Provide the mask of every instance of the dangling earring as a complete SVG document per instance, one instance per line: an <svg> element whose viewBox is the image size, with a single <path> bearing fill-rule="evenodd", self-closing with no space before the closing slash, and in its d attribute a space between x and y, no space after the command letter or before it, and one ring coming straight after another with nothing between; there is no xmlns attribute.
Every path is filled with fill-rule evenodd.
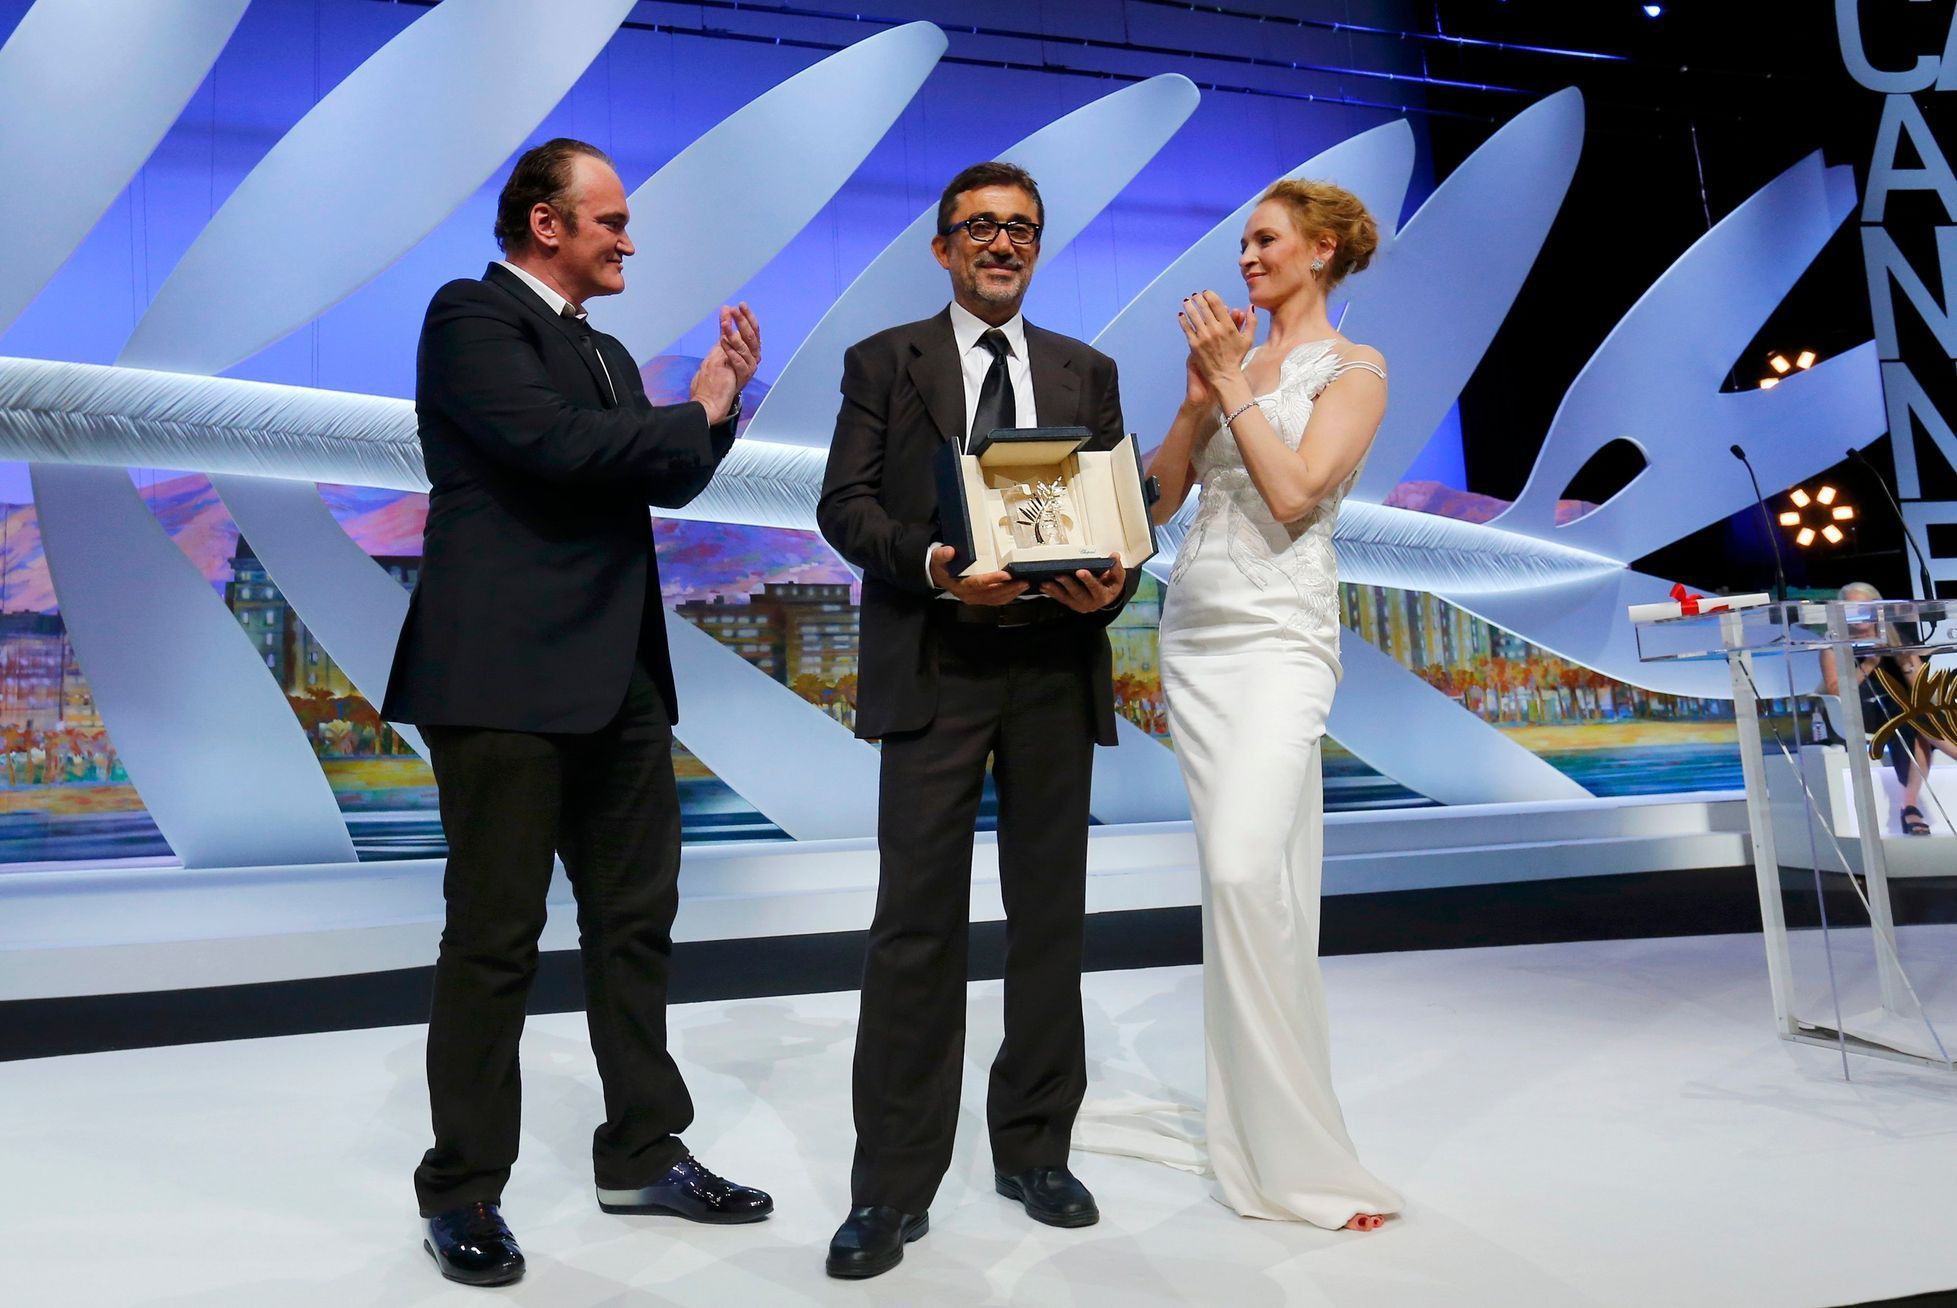
<svg viewBox="0 0 1957 1308"><path fill-rule="evenodd" d="M1322 258L1314 258L1310 265L1310 271L1315 275L1320 273L1326 268L1326 261Z"/></svg>

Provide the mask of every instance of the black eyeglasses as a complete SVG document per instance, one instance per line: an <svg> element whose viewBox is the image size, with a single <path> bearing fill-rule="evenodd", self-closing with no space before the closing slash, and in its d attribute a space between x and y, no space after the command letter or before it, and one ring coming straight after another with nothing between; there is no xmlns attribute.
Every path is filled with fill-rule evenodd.
<svg viewBox="0 0 1957 1308"><path fill-rule="evenodd" d="M1000 222L992 218L979 217L952 224L940 233L946 236L962 228L975 244L990 245L1001 230L1005 232L1010 243L1016 246L1027 246L1037 243L1043 228L1042 224L1020 221Z"/></svg>

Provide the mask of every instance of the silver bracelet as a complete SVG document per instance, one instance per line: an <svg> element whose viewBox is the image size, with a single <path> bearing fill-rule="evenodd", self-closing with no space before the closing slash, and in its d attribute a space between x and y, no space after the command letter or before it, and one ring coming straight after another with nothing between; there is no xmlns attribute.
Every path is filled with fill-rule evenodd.
<svg viewBox="0 0 1957 1308"><path fill-rule="evenodd" d="M1225 417L1223 425L1230 428L1235 420L1243 414L1257 405L1257 400L1253 398L1230 413Z"/></svg>

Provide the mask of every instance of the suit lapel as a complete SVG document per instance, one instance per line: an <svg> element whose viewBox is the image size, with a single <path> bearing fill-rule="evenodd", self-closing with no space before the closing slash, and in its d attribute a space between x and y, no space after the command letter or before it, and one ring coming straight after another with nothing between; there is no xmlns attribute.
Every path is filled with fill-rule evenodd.
<svg viewBox="0 0 1957 1308"><path fill-rule="evenodd" d="M587 320L583 322L552 312L533 290L499 264L490 264L483 278L508 292L516 301L560 333L583 364L591 377L601 405L607 408L616 407L613 386L607 384L604 368L598 357L597 335Z"/></svg>
<svg viewBox="0 0 1957 1308"><path fill-rule="evenodd" d="M964 443L967 436L964 376L948 309L925 321L912 339L908 373L942 439ZM1079 420L1081 379L1074 367L1074 354L1066 338L1028 324L1025 331L1037 419L1042 426L1075 426Z"/></svg>
<svg viewBox="0 0 1957 1308"><path fill-rule="evenodd" d="M1027 324L1026 335L1037 419L1040 425L1046 427L1076 425L1079 417L1080 379L1073 366L1073 353L1065 344L1065 338Z"/></svg>
<svg viewBox="0 0 1957 1308"><path fill-rule="evenodd" d="M594 332L592 338L593 350L601 355L602 361L609 373L609 388L604 377L600 377L601 388L613 403L609 407L624 406L628 396L634 395L626 372L636 373L636 365L620 340L602 332Z"/></svg>
<svg viewBox="0 0 1957 1308"><path fill-rule="evenodd" d="M962 365L948 309L925 321L910 342L913 356L908 366L908 374L943 440L956 441L962 445L967 435Z"/></svg>

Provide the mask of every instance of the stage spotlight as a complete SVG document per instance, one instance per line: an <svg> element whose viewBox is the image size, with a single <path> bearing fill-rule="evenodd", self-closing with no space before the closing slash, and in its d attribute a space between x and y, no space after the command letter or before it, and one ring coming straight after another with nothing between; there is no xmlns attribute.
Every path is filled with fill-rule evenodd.
<svg viewBox="0 0 1957 1308"><path fill-rule="evenodd" d="M1776 351L1769 352L1766 361L1769 371L1759 382L1759 389L1770 389L1784 377L1797 370L1805 370L1812 367L1818 360L1818 354L1812 349L1802 349L1790 360L1787 353Z"/></svg>
<svg viewBox="0 0 1957 1308"><path fill-rule="evenodd" d="M1653 19L1659 18L1664 12L1662 4L1643 4L1642 10L1646 17Z"/></svg>
<svg viewBox="0 0 1957 1308"><path fill-rule="evenodd" d="M1780 525L1793 531L1796 545L1804 548L1813 544L1818 537L1830 545L1840 545L1846 538L1846 533L1836 524L1853 521L1857 514L1852 506L1840 501L1840 490L1829 484L1822 484L1811 494L1803 487L1792 487L1788 493L1789 501L1796 507L1779 512L1777 516ZM1814 526L1807 525L1802 511L1812 506L1821 511Z"/></svg>

